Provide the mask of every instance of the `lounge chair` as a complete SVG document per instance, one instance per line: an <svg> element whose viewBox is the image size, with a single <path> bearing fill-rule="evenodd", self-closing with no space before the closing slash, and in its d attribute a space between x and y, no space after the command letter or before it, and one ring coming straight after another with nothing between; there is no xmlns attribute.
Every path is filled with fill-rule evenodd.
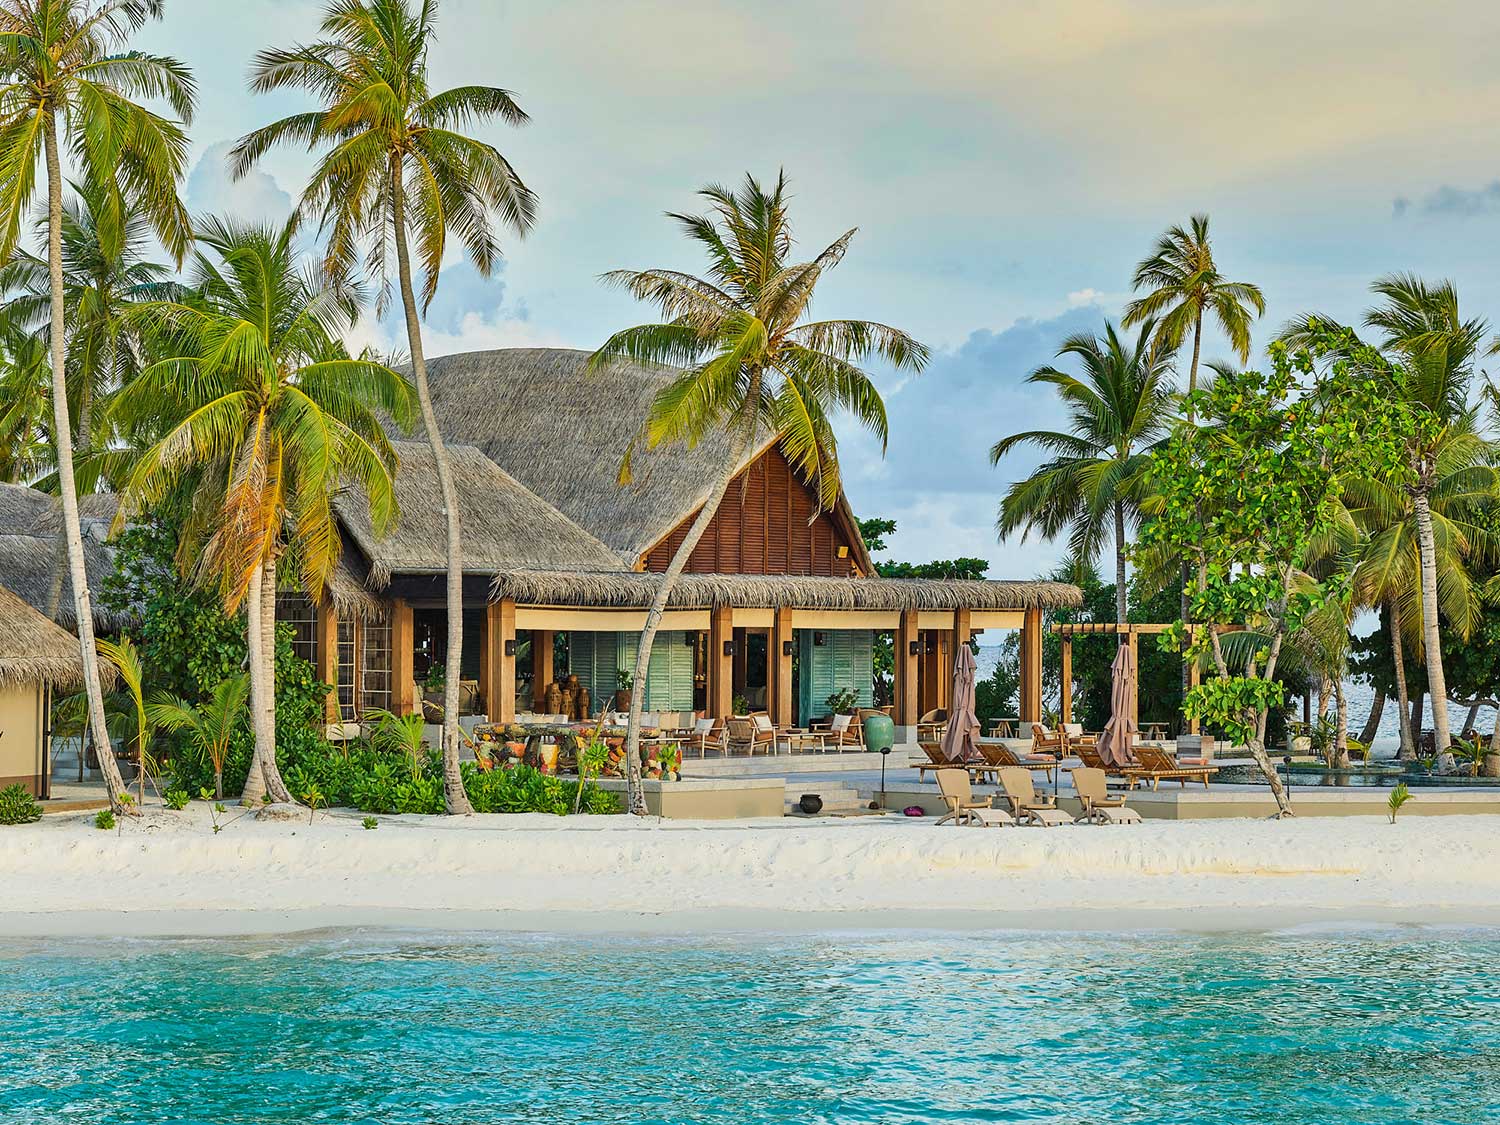
<svg viewBox="0 0 1500 1125"><path fill-rule="evenodd" d="M1125 776L1123 768L1106 762L1102 757L1098 748L1097 744L1080 744L1077 748L1077 755L1085 768L1099 770L1108 776L1121 777Z"/></svg>
<svg viewBox="0 0 1500 1125"><path fill-rule="evenodd" d="M1109 796L1106 775L1102 770L1085 767L1070 770L1071 776L1083 813L1074 823L1117 824L1140 823L1141 819L1138 813L1127 807L1123 796Z"/></svg>
<svg viewBox="0 0 1500 1125"><path fill-rule="evenodd" d="M1136 763L1121 770L1128 783L1128 788L1133 789L1140 783L1150 779L1152 789L1157 790L1161 780L1177 780L1184 789L1188 780L1200 780L1207 789L1210 778L1219 771L1219 767L1190 761L1179 762L1163 747L1142 743L1135 747Z"/></svg>
<svg viewBox="0 0 1500 1125"><path fill-rule="evenodd" d="M1096 747L1100 736L1097 732L1086 732L1080 723L1067 723L1062 726L1061 731L1065 752L1077 754L1082 747Z"/></svg>
<svg viewBox="0 0 1500 1125"><path fill-rule="evenodd" d="M1007 766L999 770L999 780L1011 805L1013 814L1019 823L1047 827L1058 826L1072 823L1072 818L1058 808L1054 797L1042 797L1036 793L1030 771L1022 767Z"/></svg>
<svg viewBox="0 0 1500 1125"><path fill-rule="evenodd" d="M949 759L945 756L940 744L935 742L918 743L927 756L928 762L918 762L919 780L925 779L926 772L955 768L963 768L981 780L986 776L994 774L997 767L987 762L960 762Z"/></svg>
<svg viewBox="0 0 1500 1125"><path fill-rule="evenodd" d="M686 740L700 750L700 758L706 758L706 750L712 747L727 755L727 731L718 719L711 718L702 718L696 720L692 729Z"/></svg>
<svg viewBox="0 0 1500 1125"><path fill-rule="evenodd" d="M769 715L764 711L750 714L750 721L755 725L757 736L764 745L768 745L771 753L779 752L784 731L773 723Z"/></svg>
<svg viewBox="0 0 1500 1125"><path fill-rule="evenodd" d="M1057 757L1063 756L1066 752L1065 738L1061 731L1050 731L1042 723L1032 723L1030 727L1032 736L1032 746L1031 751L1032 755L1051 754Z"/></svg>
<svg viewBox="0 0 1500 1125"><path fill-rule="evenodd" d="M726 738L727 752L732 753L741 748L752 757L758 747L774 753L775 747L774 729L769 735L762 732L754 721L748 718L732 718L726 721Z"/></svg>
<svg viewBox="0 0 1500 1125"><path fill-rule="evenodd" d="M1055 782L1058 758L1049 754L1021 754L1002 744L984 743L978 747L987 764L997 768L1006 767L1020 767L1030 770L1039 770L1045 773L1050 781Z"/></svg>
<svg viewBox="0 0 1500 1125"><path fill-rule="evenodd" d="M916 724L918 741L940 741L947 726L948 718L947 712L942 709L933 709L922 715Z"/></svg>
<svg viewBox="0 0 1500 1125"><path fill-rule="evenodd" d="M826 721L811 723L809 729L815 732L824 734L826 744L837 747L841 751L846 746L856 746L863 750L864 746L862 724L856 723L853 715L839 714Z"/></svg>
<svg viewBox="0 0 1500 1125"><path fill-rule="evenodd" d="M962 767L950 766L937 770L936 778L941 794L949 809L948 813L938 821L938 826L951 821L956 825L967 825L976 824L982 827L1015 825L1015 821L1009 812L993 807L988 799L979 800L974 797L969 771Z"/></svg>

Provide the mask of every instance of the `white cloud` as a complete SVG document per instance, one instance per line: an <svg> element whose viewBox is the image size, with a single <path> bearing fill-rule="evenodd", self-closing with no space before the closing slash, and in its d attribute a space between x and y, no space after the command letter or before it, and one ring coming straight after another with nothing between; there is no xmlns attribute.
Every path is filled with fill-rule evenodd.
<svg viewBox="0 0 1500 1125"><path fill-rule="evenodd" d="M1104 294L1100 291L1091 287L1087 287L1080 290L1069 292L1067 296L1067 302L1070 307L1075 307L1100 304Z"/></svg>
<svg viewBox="0 0 1500 1125"><path fill-rule="evenodd" d="M238 181L232 179L226 161L233 142L225 141L209 146L188 175L184 193L185 202L193 215L209 214L250 223L269 222L279 224L285 221L292 209L292 196L269 174L255 170Z"/></svg>

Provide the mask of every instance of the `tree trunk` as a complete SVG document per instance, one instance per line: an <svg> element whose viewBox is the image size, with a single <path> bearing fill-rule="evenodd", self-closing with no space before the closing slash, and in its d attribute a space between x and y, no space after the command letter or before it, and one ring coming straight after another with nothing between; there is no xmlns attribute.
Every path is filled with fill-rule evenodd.
<svg viewBox="0 0 1500 1125"><path fill-rule="evenodd" d="M1124 623L1127 619L1127 573L1125 539L1125 522L1124 505L1122 501L1117 500L1114 505L1114 514L1116 545L1116 601L1117 623Z"/></svg>
<svg viewBox="0 0 1500 1125"><path fill-rule="evenodd" d="M1367 747L1371 745L1377 734L1380 721L1383 716L1386 697L1383 689L1376 687L1370 713L1358 737L1359 741Z"/></svg>
<svg viewBox="0 0 1500 1125"><path fill-rule="evenodd" d="M393 205L392 216L397 254L398 275L414 381L427 437L432 450L445 510L447 549L446 592L447 614L447 636L442 735L442 753L445 807L449 815L471 815L474 811L465 791L459 763L459 709L463 638L463 566L459 504L451 466L430 396L416 300L412 284L404 214L404 190L400 157L392 159L391 173ZM489 700L492 718L498 720L499 701Z"/></svg>
<svg viewBox="0 0 1500 1125"><path fill-rule="evenodd" d="M647 616L640 638L634 673L626 738L625 770L627 783L627 811L634 815L646 815L639 750L640 738L640 720L647 687L651 649L670 595L695 547L709 526L749 444L756 416L752 412L747 419L738 422L731 449L712 491L668 565ZM761 375L757 372L751 379L745 398L751 412L759 397Z"/></svg>
<svg viewBox="0 0 1500 1125"><path fill-rule="evenodd" d="M264 700L265 684L265 664L262 656L264 645L260 617L264 569L258 565L251 574L245 604L247 653L251 685L249 706L254 740L252 755L241 797L241 804L250 807L260 806L267 791L265 775L262 765L268 745L272 744L272 733L265 729L267 711Z"/></svg>
<svg viewBox="0 0 1500 1125"><path fill-rule="evenodd" d="M222 801L223 797L223 772L221 767L216 766L214 771L215 791L215 801Z"/></svg>
<svg viewBox="0 0 1500 1125"><path fill-rule="evenodd" d="M1390 631L1397 696L1399 739L1398 760L1413 760L1416 755L1416 743L1412 733L1411 708L1404 659L1404 647L1402 637L1402 624L1399 610L1393 601L1388 603L1388 622Z"/></svg>
<svg viewBox="0 0 1500 1125"><path fill-rule="evenodd" d="M259 609L261 636L261 658L264 668L264 690L265 728L269 739L261 763L266 789L275 801L289 803L293 799L280 774L276 758L276 681L275 670L276 636L275 608L276 598L276 563L274 558L265 564Z"/></svg>
<svg viewBox="0 0 1500 1125"><path fill-rule="evenodd" d="M67 537L60 533L55 544L50 586L46 612L49 618L56 621L58 617L67 564ZM86 373L80 391L80 412L76 426L74 441L74 459L88 455L91 434L91 420L93 404L92 384Z"/></svg>
<svg viewBox="0 0 1500 1125"><path fill-rule="evenodd" d="M1423 616L1423 633L1429 692L1431 696L1435 736L1435 751L1441 759L1446 756L1451 742L1447 704L1447 696L1442 659L1438 610L1434 537L1428 491L1423 486L1415 492L1413 498L1421 566L1421 589Z"/></svg>
<svg viewBox="0 0 1500 1125"><path fill-rule="evenodd" d="M114 757L105 715L82 537L73 461L71 425L67 400L63 277L61 253L62 182L55 120L50 110L44 115L44 141L48 186L48 258L50 294L51 378L54 437L63 520L61 534L65 538L91 729L111 807L117 814L128 811L125 787Z"/></svg>
<svg viewBox="0 0 1500 1125"><path fill-rule="evenodd" d="M1460 737L1467 737L1469 732L1475 730L1475 725L1480 707L1479 703L1472 703L1468 709L1460 735Z"/></svg>
<svg viewBox="0 0 1500 1125"><path fill-rule="evenodd" d="M1189 374L1189 395L1195 393L1197 388L1197 376L1201 351L1202 323L1202 312L1201 307L1195 320L1194 335L1194 345ZM1185 561L1181 569L1182 585L1180 596L1180 616L1184 624L1191 624L1189 585L1192 576L1188 565ZM1185 661L1181 670L1181 692L1184 700L1191 689L1191 671ZM1190 425L1195 424L1195 409L1190 405L1186 413L1186 419Z"/></svg>
<svg viewBox="0 0 1500 1125"><path fill-rule="evenodd" d="M1289 796L1274 763L1267 753L1263 740L1257 736L1249 740L1247 748L1268 783L1278 807L1277 819L1295 815L1291 806Z"/></svg>
<svg viewBox="0 0 1500 1125"><path fill-rule="evenodd" d="M1333 768L1347 768L1349 764L1348 735L1348 702L1344 691L1341 677L1332 677L1332 687L1335 701L1337 720L1333 753Z"/></svg>

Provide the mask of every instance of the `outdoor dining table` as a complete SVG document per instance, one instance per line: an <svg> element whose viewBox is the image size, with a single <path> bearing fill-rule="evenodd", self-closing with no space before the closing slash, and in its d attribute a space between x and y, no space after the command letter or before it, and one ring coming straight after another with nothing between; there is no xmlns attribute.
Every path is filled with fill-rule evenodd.
<svg viewBox="0 0 1500 1125"><path fill-rule="evenodd" d="M1020 722L1019 717L998 717L992 720L990 732L990 738L1015 738L1015 725Z"/></svg>
<svg viewBox="0 0 1500 1125"><path fill-rule="evenodd" d="M1141 737L1148 741L1160 741L1165 739L1167 734L1167 724L1160 722L1149 722L1144 724Z"/></svg>
<svg viewBox="0 0 1500 1125"><path fill-rule="evenodd" d="M821 752L826 752L827 746L827 737L826 732L808 730L801 728L790 728L781 732L781 738L786 742L789 752L810 747L815 747Z"/></svg>

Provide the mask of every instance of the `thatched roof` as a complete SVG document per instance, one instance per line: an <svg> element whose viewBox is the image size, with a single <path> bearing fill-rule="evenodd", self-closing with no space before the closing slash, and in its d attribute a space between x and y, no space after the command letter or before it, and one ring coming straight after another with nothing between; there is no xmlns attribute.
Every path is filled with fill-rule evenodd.
<svg viewBox="0 0 1500 1125"><path fill-rule="evenodd" d="M77 638L45 617L4 587L0 587L0 687L48 683L60 688L72 688L82 683L82 660Z"/></svg>
<svg viewBox="0 0 1500 1125"><path fill-rule="evenodd" d="M45 614L50 598L62 516L56 498L25 486L0 483L0 584L20 596L26 603ZM110 494L92 494L80 498L80 514L84 544L86 571L95 609L95 625L101 631L116 632L125 626L126 620L100 610L98 593L104 580L115 572L113 550L106 542L119 499ZM58 614L61 624L74 627L73 596L64 561L64 579Z"/></svg>
<svg viewBox="0 0 1500 1125"><path fill-rule="evenodd" d="M654 396L672 375L668 369L617 361L595 373L586 372L589 352L563 349L505 349L443 356L429 361L428 375L434 404L445 438L475 446L525 485L632 563L702 505L728 456L728 440L720 433L711 434L695 449L676 446L636 452L634 483L622 488L616 479L627 445L638 432ZM753 461L756 450L744 456L739 469Z"/></svg>
<svg viewBox="0 0 1500 1125"><path fill-rule="evenodd" d="M946 610L957 609L988 610L1077 607L1082 604L1082 593L1076 586L1052 582L811 577L726 574L684 574L670 595L669 606L688 608L707 607L900 610L907 609ZM514 569L496 573L490 594L494 599L509 597L522 604L637 608L650 606L662 576L639 572L596 573Z"/></svg>
<svg viewBox="0 0 1500 1125"><path fill-rule="evenodd" d="M621 561L608 547L535 494L472 446L449 444L448 448L458 488L465 572L485 575L511 568L583 568L602 571L624 568ZM344 527L368 563L370 583L383 587L393 574L440 574L446 571L446 519L431 446L418 442L396 442L395 449L400 462L394 483L400 512L396 525L385 538L376 538L364 493L352 490L334 501Z"/></svg>

